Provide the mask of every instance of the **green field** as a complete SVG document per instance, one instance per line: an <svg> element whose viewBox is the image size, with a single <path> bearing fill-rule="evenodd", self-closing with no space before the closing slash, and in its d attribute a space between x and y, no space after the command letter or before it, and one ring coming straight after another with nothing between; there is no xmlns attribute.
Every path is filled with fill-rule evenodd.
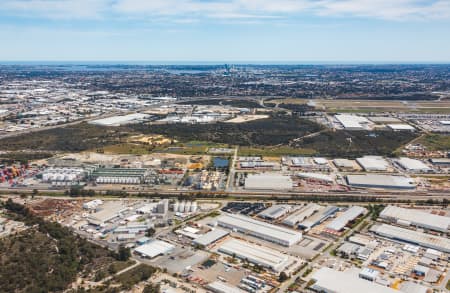
<svg viewBox="0 0 450 293"><path fill-rule="evenodd" d="M443 151L450 150L450 135L434 134L427 134L417 140L416 143L419 143L427 147L428 150Z"/></svg>

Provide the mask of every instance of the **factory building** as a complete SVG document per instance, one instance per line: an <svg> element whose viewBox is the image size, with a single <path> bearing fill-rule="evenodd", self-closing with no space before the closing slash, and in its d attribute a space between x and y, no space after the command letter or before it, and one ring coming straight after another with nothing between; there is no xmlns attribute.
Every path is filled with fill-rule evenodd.
<svg viewBox="0 0 450 293"><path fill-rule="evenodd" d="M348 185L353 187L366 188L371 188L394 189L404 189L408 190L415 189L416 185L413 179L409 177L403 176L399 176L375 174L365 174L363 175L347 175L346 177Z"/></svg>
<svg viewBox="0 0 450 293"><path fill-rule="evenodd" d="M349 130L366 130L370 128L371 123L367 118L355 115L342 114L338 114L334 116L337 121L341 124L344 129Z"/></svg>
<svg viewBox="0 0 450 293"><path fill-rule="evenodd" d="M86 171L82 168L76 167L62 167L60 168L49 168L45 170L42 174L42 181L50 183L59 183L74 184L84 179L86 175Z"/></svg>
<svg viewBox="0 0 450 293"><path fill-rule="evenodd" d="M383 157L377 156L363 156L365 157L357 158L356 160L359 165L366 171L371 172L378 172L387 171L390 165L389 164Z"/></svg>
<svg viewBox="0 0 450 293"><path fill-rule="evenodd" d="M321 207L318 212L314 214L310 217L303 221L299 223L298 227L306 231L310 230L312 228L317 225L318 225L334 215L339 209L338 207L334 206L328 206L326 207Z"/></svg>
<svg viewBox="0 0 450 293"><path fill-rule="evenodd" d="M84 203L83 204L83 208L89 210L94 210L98 208L99 206L103 204L103 201L99 199L97 199Z"/></svg>
<svg viewBox="0 0 450 293"><path fill-rule="evenodd" d="M450 167L450 158L433 158L429 160L434 166L443 168Z"/></svg>
<svg viewBox="0 0 450 293"><path fill-rule="evenodd" d="M151 117L151 116L147 114L135 113L134 114L130 114L121 116L115 116L96 120L89 122L91 124L105 126L119 126L123 125L139 123L141 122L148 121Z"/></svg>
<svg viewBox="0 0 450 293"><path fill-rule="evenodd" d="M206 287L209 291L217 293L246 293L247 291L242 290L236 287L230 285L226 283L219 281L214 281L216 282L209 283Z"/></svg>
<svg viewBox="0 0 450 293"><path fill-rule="evenodd" d="M437 231L447 233L450 229L450 217L437 215L422 211L413 209L409 209L393 206L387 206L380 214L380 218L400 225L407 226L411 226Z"/></svg>
<svg viewBox="0 0 450 293"><path fill-rule="evenodd" d="M363 215L368 212L365 208L358 206L353 206L347 209L347 210L332 221L327 225L326 229L331 231L332 232L338 232L344 229L347 225L349 223L353 221L359 217L359 216Z"/></svg>
<svg viewBox="0 0 450 293"><path fill-rule="evenodd" d="M274 173L265 173L261 174L249 174L245 181L245 189L250 190L288 190L293 188L293 182L290 176L287 176Z"/></svg>
<svg viewBox="0 0 450 293"><path fill-rule="evenodd" d="M98 211L89 215L87 218L88 222L93 225L101 226L110 221L116 218L120 217L120 215L124 212L128 210L128 208L124 206L121 202L108 202L104 204L103 203L102 209Z"/></svg>
<svg viewBox="0 0 450 293"><path fill-rule="evenodd" d="M287 217L283 220L283 224L293 227L295 227L301 222L305 220L320 210L324 208L323 207L314 203L310 203L296 211Z"/></svg>
<svg viewBox="0 0 450 293"><path fill-rule="evenodd" d="M99 184L140 184L144 183L147 176L147 169L141 168L99 168L92 173L91 177Z"/></svg>
<svg viewBox="0 0 450 293"><path fill-rule="evenodd" d="M282 159L282 160L284 164L289 166L290 169L300 170L307 171L326 171L330 170L330 167L327 160L324 158L301 157L287 157Z"/></svg>
<svg viewBox="0 0 450 293"><path fill-rule="evenodd" d="M134 250L134 252L142 257L151 259L161 255L163 255L171 253L175 247L175 246L167 242L162 241L158 240L154 240L138 247Z"/></svg>
<svg viewBox="0 0 450 293"><path fill-rule="evenodd" d="M309 180L327 183L333 183L334 181L331 175L324 174L320 173L308 173L302 172L297 174L297 176L304 179Z"/></svg>
<svg viewBox="0 0 450 293"><path fill-rule="evenodd" d="M412 126L408 124L387 124L387 127L392 130L395 131L415 131L416 129Z"/></svg>
<svg viewBox="0 0 450 293"><path fill-rule="evenodd" d="M260 217L266 219L272 220L276 220L282 217L288 213L292 210L292 206L290 205L272 205L272 206L264 210L257 215Z"/></svg>
<svg viewBox="0 0 450 293"><path fill-rule="evenodd" d="M399 227L385 224L372 226L370 230L371 231L379 235L396 241L403 242L420 246L427 248L430 248L447 253L450 253L450 239L420 232Z"/></svg>
<svg viewBox="0 0 450 293"><path fill-rule="evenodd" d="M333 162L334 165L339 169L343 171L350 171L355 170L355 168L354 161L347 159L334 159Z"/></svg>
<svg viewBox="0 0 450 293"><path fill-rule="evenodd" d="M403 157L394 161L403 169L408 172L415 173L427 173L432 171L432 169L423 162L419 160L409 158L405 157Z"/></svg>
<svg viewBox="0 0 450 293"><path fill-rule="evenodd" d="M289 264L289 260L288 256L277 251L273 249L262 246L249 243L241 240L235 239L229 239L220 246L219 252L232 256L236 257L243 260L245 259L252 263L263 267L268 268L276 272L283 271L285 267Z"/></svg>
<svg viewBox="0 0 450 293"><path fill-rule="evenodd" d="M230 232L227 231L219 228L215 228L215 229L193 240L193 244L195 245L199 245L205 247L206 247L229 235Z"/></svg>
<svg viewBox="0 0 450 293"><path fill-rule="evenodd" d="M169 200L167 199L163 199L157 204L156 208L156 212L160 214L167 214L169 207Z"/></svg>
<svg viewBox="0 0 450 293"><path fill-rule="evenodd" d="M311 279L315 281L309 288L316 292L325 293L362 293L360 292L369 293L399 293L399 291L386 286L385 286L360 278L357 273L346 271L339 271L331 269L327 267L321 267L318 271L314 272Z"/></svg>
<svg viewBox="0 0 450 293"><path fill-rule="evenodd" d="M217 222L220 226L238 231L242 233L246 234L285 246L291 246L298 242L302 239L302 233L267 223L253 219L252 218L240 215L229 214L225 214L218 218Z"/></svg>

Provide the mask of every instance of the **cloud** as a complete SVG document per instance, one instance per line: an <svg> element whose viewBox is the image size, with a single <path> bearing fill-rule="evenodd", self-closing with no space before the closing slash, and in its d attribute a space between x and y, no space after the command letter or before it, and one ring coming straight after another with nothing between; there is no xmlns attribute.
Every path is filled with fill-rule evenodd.
<svg viewBox="0 0 450 293"><path fill-rule="evenodd" d="M204 19L212 20L217 19L241 20L293 18L299 18L305 15L312 15L324 17L352 17L391 20L419 20L450 19L450 0L445 0L0 0L0 12L4 15L11 15L23 17L62 19L88 19L124 17L144 18L153 17L171 17L175 23L178 19L188 19L192 22Z"/></svg>

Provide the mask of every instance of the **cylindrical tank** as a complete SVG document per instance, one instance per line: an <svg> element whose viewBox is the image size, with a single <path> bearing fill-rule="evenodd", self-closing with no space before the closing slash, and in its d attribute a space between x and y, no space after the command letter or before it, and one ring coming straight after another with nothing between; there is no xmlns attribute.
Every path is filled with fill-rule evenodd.
<svg viewBox="0 0 450 293"><path fill-rule="evenodd" d="M190 209L191 212L195 213L197 211L198 205L197 207L197 202L193 201L195 202L192 202Z"/></svg>
<svg viewBox="0 0 450 293"><path fill-rule="evenodd" d="M180 202L180 203L178 207L178 211L180 212L184 212L185 206L185 202L184 201Z"/></svg>
<svg viewBox="0 0 450 293"><path fill-rule="evenodd" d="M172 208L173 206L173 211L176 212L178 211L178 207L179 205L178 201L176 201L174 202Z"/></svg>
<svg viewBox="0 0 450 293"><path fill-rule="evenodd" d="M189 202L188 200L185 205L184 212L190 212L191 204L190 200Z"/></svg>

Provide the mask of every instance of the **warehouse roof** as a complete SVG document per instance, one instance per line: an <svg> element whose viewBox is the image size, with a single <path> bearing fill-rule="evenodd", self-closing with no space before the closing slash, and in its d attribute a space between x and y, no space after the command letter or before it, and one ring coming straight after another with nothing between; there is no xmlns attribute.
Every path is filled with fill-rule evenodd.
<svg viewBox="0 0 450 293"><path fill-rule="evenodd" d="M430 167L428 166L423 162L419 160L409 158L405 157L403 157L395 161L403 168L407 170L418 171L425 171L430 170Z"/></svg>
<svg viewBox="0 0 450 293"><path fill-rule="evenodd" d="M207 288L212 291L218 293L244 293L247 291L244 291L238 288L225 283L220 281L216 281L207 285Z"/></svg>
<svg viewBox="0 0 450 293"><path fill-rule="evenodd" d="M448 253L450 252L450 239L420 232L399 227L385 224L380 225L374 225L370 230L382 236L401 241L419 245L427 248L431 248Z"/></svg>
<svg viewBox="0 0 450 293"><path fill-rule="evenodd" d="M359 165L360 164L365 170L372 171L370 170L380 171L384 171L388 169L389 165L389 164L383 157L377 156L363 156L365 157L358 158L356 159Z"/></svg>
<svg viewBox="0 0 450 293"><path fill-rule="evenodd" d="M251 174L246 178L245 183L245 189L254 189L275 190L284 190L293 188L293 183L290 177L291 176L287 176L274 173L266 173L262 174Z"/></svg>
<svg viewBox="0 0 450 293"><path fill-rule="evenodd" d="M296 211L287 217L283 220L283 223L287 225L294 226L298 223L305 220L316 212L323 208L323 207L314 203L309 203L309 204Z"/></svg>
<svg viewBox="0 0 450 293"><path fill-rule="evenodd" d="M215 229L193 240L193 243L196 244L206 246L228 235L230 233L227 231L219 228L215 228Z"/></svg>
<svg viewBox="0 0 450 293"><path fill-rule="evenodd" d="M218 221L227 225L241 227L247 230L255 231L255 232L279 239L289 241L296 241L303 235L299 232L295 231L285 228L274 225L261 221L256 220L246 216L230 214L225 214L219 217Z"/></svg>
<svg viewBox="0 0 450 293"><path fill-rule="evenodd" d="M414 127L408 124L388 124L387 126L393 130L403 130L414 131L415 129Z"/></svg>
<svg viewBox="0 0 450 293"><path fill-rule="evenodd" d="M329 174L316 173L304 172L300 172L302 173L298 173L298 176L302 178L319 180L321 181L332 182L334 181L332 177L333 176L327 175Z"/></svg>
<svg viewBox="0 0 450 293"><path fill-rule="evenodd" d="M235 239L230 239L221 245L219 251L220 251L229 255L235 255L239 258L247 258L250 262L259 264L260 265L271 268L277 271L284 269L287 264L288 260L288 256L279 252L279 251L266 247L249 243L241 240Z"/></svg>
<svg viewBox="0 0 450 293"><path fill-rule="evenodd" d="M403 176L384 175L378 174L366 174L362 175L348 175L346 176L348 184L352 186L362 187L377 188L391 188L412 189L416 187L415 183L413 179L409 177Z"/></svg>
<svg viewBox="0 0 450 293"><path fill-rule="evenodd" d="M362 292L367 293L398 293L399 291L360 278L355 273L338 271L326 267L322 267L316 272L312 275L312 279L316 281L311 287L317 290L323 290L328 292L343 293L358 293Z"/></svg>
<svg viewBox="0 0 450 293"><path fill-rule="evenodd" d="M369 120L367 118L355 115L342 114L334 115L338 122L342 124L344 128L363 129L366 124L369 124Z"/></svg>
<svg viewBox="0 0 450 293"><path fill-rule="evenodd" d="M450 217L442 216L437 215L422 211L413 209L408 209L395 206L388 206L380 213L380 217L385 218L392 218L403 221L406 221L416 226L433 229L444 232L448 231L450 227Z"/></svg>
<svg viewBox="0 0 450 293"><path fill-rule="evenodd" d="M339 231L343 229L350 221L352 221L362 214L363 214L367 211L365 208L358 206L352 206L339 216L330 223L327 226L327 228L335 231Z"/></svg>
<svg viewBox="0 0 450 293"><path fill-rule="evenodd" d="M135 252L139 253L139 254L149 258L153 258L159 255L162 255L168 253L173 250L175 246L169 243L162 241L158 240L154 240L146 244L140 246L135 249Z"/></svg>
<svg viewBox="0 0 450 293"><path fill-rule="evenodd" d="M108 126L118 126L133 123L137 123L141 121L143 121L149 118L151 116L147 114L136 113L132 114L131 114L119 116L115 116L96 120L89 122L92 124Z"/></svg>
<svg viewBox="0 0 450 293"><path fill-rule="evenodd" d="M276 219L281 217L287 213L292 209L292 206L288 205L272 205L272 206L260 212L258 215L263 218Z"/></svg>

